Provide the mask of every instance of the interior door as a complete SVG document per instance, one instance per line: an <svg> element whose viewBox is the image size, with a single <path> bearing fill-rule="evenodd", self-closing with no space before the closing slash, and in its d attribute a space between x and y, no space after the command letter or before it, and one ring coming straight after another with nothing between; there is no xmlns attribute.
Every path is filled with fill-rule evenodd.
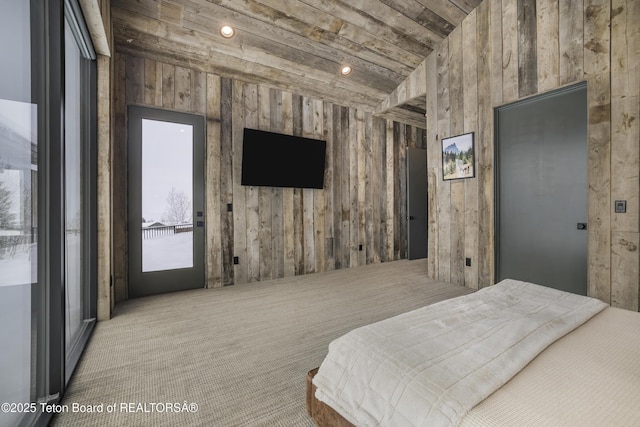
<svg viewBox="0 0 640 427"><path fill-rule="evenodd" d="M497 131L497 275L497 279L511 278L528 281L583 295L587 294L587 168L588 150L587 127L587 92L585 83L499 108L496 113Z"/></svg>
<svg viewBox="0 0 640 427"><path fill-rule="evenodd" d="M419 148L409 148L407 155L407 171L408 177L407 181L408 225L408 245L409 251L408 258L412 260L417 259L426 258L428 241L427 237L428 229L428 218L427 211L428 207L427 196L427 150Z"/></svg>
<svg viewBox="0 0 640 427"><path fill-rule="evenodd" d="M202 116L136 106L130 106L128 112L129 163L128 168L129 185L128 196L129 282L129 296L134 297L204 287L204 120Z"/></svg>

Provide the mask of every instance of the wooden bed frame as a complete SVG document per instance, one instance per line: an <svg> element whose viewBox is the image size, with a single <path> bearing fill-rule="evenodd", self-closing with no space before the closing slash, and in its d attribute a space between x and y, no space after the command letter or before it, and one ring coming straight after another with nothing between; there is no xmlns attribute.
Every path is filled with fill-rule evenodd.
<svg viewBox="0 0 640 427"><path fill-rule="evenodd" d="M313 378L317 373L319 368L315 368L307 373L306 380L306 408L308 415L312 417L316 424L320 427L356 427L348 421L332 408L324 403L318 400L315 396L316 387L312 383Z"/></svg>

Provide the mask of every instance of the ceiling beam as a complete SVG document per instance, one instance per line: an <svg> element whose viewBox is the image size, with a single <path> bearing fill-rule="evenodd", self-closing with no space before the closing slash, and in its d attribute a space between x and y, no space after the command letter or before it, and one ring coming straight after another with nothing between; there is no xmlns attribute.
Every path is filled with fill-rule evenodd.
<svg viewBox="0 0 640 427"><path fill-rule="evenodd" d="M376 114L382 114L390 110L400 106L418 98L426 96L426 59L395 89L388 95L376 109Z"/></svg>

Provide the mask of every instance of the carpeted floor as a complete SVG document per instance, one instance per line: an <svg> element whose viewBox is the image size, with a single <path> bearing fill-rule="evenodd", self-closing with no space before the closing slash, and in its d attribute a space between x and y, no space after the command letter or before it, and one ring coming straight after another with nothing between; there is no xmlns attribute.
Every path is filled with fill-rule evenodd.
<svg viewBox="0 0 640 427"><path fill-rule="evenodd" d="M329 342L353 328L442 300L472 292L462 287L426 279L426 260L408 261L407 260L211 290L195 290L130 300L117 306L112 320L98 323L61 404L70 412L54 416L52 426L315 426L305 410L305 376L308 370L318 366L326 354Z"/></svg>

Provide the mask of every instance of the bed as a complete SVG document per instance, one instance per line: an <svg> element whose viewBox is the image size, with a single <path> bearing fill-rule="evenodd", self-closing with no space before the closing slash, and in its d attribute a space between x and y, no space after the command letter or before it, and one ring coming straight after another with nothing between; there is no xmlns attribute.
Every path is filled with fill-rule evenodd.
<svg viewBox="0 0 640 427"><path fill-rule="evenodd" d="M507 280L472 294L435 304L351 331L330 344L327 356L320 367L309 372L307 379L307 411L319 426L503 426L640 425L640 314L610 307L600 301L521 281Z"/></svg>

